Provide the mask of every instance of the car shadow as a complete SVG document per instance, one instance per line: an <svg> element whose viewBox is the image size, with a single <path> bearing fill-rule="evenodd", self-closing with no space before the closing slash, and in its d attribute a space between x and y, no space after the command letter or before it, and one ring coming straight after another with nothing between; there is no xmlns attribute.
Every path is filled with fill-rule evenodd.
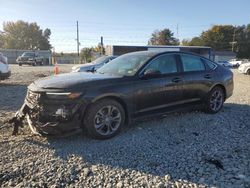
<svg viewBox="0 0 250 188"><path fill-rule="evenodd" d="M126 128L120 135L108 140L95 140L88 137L86 133L65 138L48 138L48 144L43 144L33 139L27 141L55 150L56 156L66 161L72 155L81 157L84 163L91 165L107 165L112 168L116 168L134 170L155 176L164 176L168 174L175 180L180 179L195 183L200 183L201 176L204 185L212 186L211 182L205 181L214 176L214 186L216 183L216 178L230 174L231 166L223 163L234 155L234 150L243 147L238 140L222 145L220 143L227 143L227 140L234 139L236 132L240 137L236 139L247 139L242 141L250 144L249 127L245 122L250 121L250 105L226 103L223 109L219 113L212 115L197 111L186 113L176 113L170 114L163 118L152 119L142 122L135 122L133 127Z"/></svg>
<svg viewBox="0 0 250 188"><path fill-rule="evenodd" d="M12 84L4 83L0 83L0 110L5 110L10 111L8 110L14 111L18 110L22 105L27 91L27 86L25 85ZM8 96L5 96L6 95Z"/></svg>

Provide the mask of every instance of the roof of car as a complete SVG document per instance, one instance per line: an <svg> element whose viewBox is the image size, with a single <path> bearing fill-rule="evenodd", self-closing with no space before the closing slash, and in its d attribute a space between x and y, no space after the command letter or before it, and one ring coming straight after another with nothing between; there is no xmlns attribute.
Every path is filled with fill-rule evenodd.
<svg viewBox="0 0 250 188"><path fill-rule="evenodd" d="M128 54L136 54L141 55L139 54L144 55L149 55L153 56L162 54L171 53L175 53L188 54L197 56L201 56L198 54L190 52L176 51L166 51L158 50L154 50L152 51L139 51L127 53Z"/></svg>

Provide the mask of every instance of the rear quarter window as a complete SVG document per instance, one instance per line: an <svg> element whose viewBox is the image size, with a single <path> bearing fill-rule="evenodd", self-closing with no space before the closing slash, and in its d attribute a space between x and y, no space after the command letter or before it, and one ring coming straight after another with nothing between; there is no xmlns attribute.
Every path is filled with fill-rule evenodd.
<svg viewBox="0 0 250 188"><path fill-rule="evenodd" d="M217 64L213 62L206 59L202 59L205 63L209 69L214 70L217 68Z"/></svg>

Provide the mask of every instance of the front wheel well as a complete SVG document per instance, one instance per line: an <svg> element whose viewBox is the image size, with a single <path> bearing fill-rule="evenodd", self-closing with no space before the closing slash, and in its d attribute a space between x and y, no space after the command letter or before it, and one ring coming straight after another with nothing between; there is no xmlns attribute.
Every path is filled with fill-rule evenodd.
<svg viewBox="0 0 250 188"><path fill-rule="evenodd" d="M102 100L108 99L113 100L114 100L120 104L123 108L125 113L125 124L129 124L130 120L129 115L127 104L120 98L115 96L107 96L100 98L92 103L91 103L86 107L83 117L84 119L84 117L86 113L86 112L93 103L96 103Z"/></svg>

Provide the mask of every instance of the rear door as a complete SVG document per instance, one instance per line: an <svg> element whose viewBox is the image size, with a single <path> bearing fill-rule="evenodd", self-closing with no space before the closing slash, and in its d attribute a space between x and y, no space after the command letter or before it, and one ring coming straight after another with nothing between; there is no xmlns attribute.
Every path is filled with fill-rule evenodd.
<svg viewBox="0 0 250 188"><path fill-rule="evenodd" d="M204 98L209 90L212 84L213 75L211 71L206 68L206 66L203 60L198 56L187 54L180 54L179 57L180 62L181 62L183 74L182 73L183 83L183 100L186 102L193 102L198 101Z"/></svg>

